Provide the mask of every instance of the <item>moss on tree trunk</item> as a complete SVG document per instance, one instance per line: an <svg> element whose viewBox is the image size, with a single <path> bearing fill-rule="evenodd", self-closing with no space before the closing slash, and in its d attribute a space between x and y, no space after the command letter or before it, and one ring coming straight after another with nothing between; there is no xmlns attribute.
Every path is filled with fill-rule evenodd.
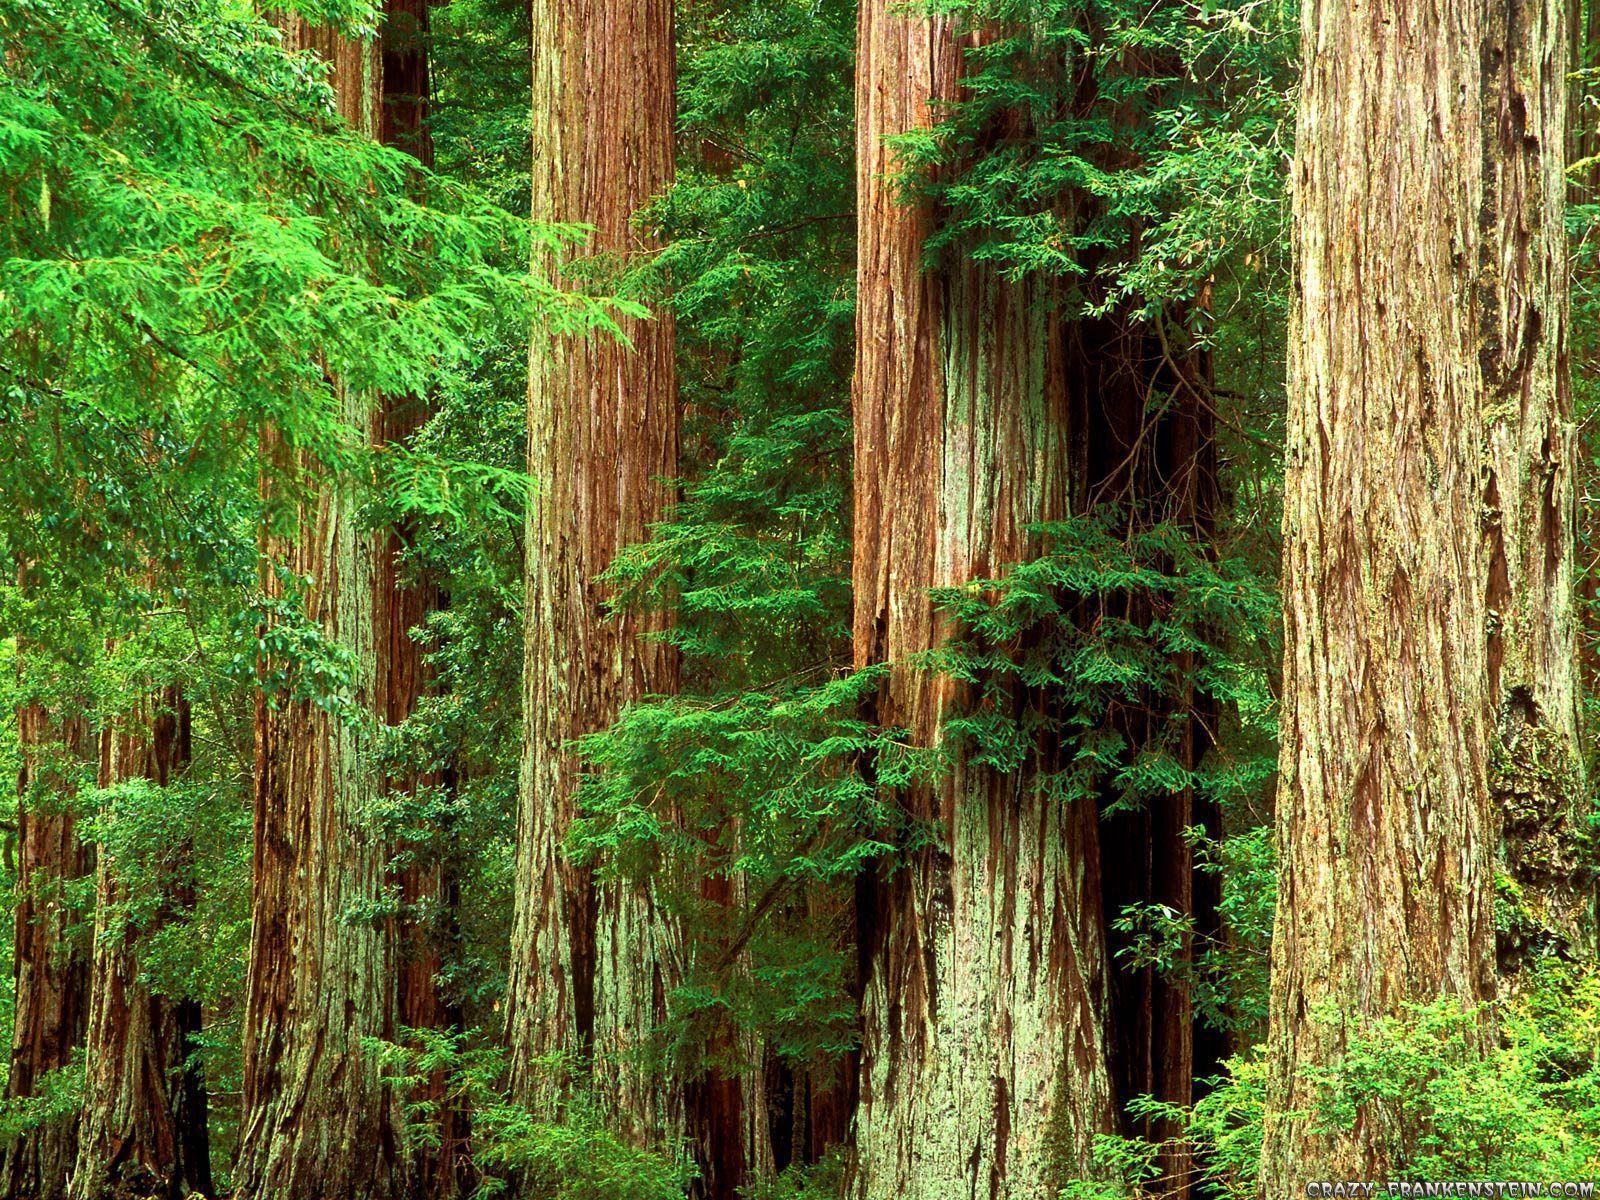
<svg viewBox="0 0 1600 1200"><path fill-rule="evenodd" d="M1114 1124L1107 1047L1108 964L1099 886L1097 814L1092 804L1059 803L1039 784L1056 751L1040 746L1024 767L1006 773L959 759L947 780L907 797L913 816L933 822L940 841L867 890L859 913L865 966L860 1088L852 1191L867 1200L973 1195L1031 1197L1089 1169L1092 1138ZM911 666L913 656L938 644L948 632L926 590L985 577L1038 551L1030 524L1067 517L1076 488L1061 333L1040 284L1005 283L994 268L966 260L925 271L922 248L934 225L930 207L899 202L895 174L900 168L885 138L928 126L959 87L964 49L976 35L958 33L950 18L919 16L885 0L861 5L857 65L859 234L855 436L854 644L857 665L894 663L875 716L926 746L936 741L944 716L966 699L951 679Z"/></svg>
<svg viewBox="0 0 1600 1200"><path fill-rule="evenodd" d="M634 614L609 615L600 576L623 546L643 540L651 524L666 517L677 470L678 414L672 320L664 311L648 321L624 321L631 347L605 335L533 341L528 404L529 470L538 487L526 528L525 731L519 790L516 889L507 1019L514 1091L527 1102L548 1103L557 1084L545 1066L552 1054L592 1053L596 1091L636 1141L684 1131L682 1084L650 1069L649 1036L665 1015L665 996L675 982L674 934L647 885L622 880L600 884L563 854L580 773L570 739L608 727L628 702L676 689L677 660L670 648L647 636L658 626ZM614 4L536 0L533 13L533 216L540 221L581 222L594 227L588 246L571 254L612 265L652 246L632 218L672 182L674 108L672 7L666 0L628 0ZM535 265L578 280L570 256L545 253Z"/></svg>

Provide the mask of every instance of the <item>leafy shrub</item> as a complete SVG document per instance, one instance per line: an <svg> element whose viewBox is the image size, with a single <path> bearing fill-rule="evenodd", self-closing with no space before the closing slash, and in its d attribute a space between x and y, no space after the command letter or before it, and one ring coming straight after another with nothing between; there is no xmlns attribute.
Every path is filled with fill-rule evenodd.
<svg viewBox="0 0 1600 1200"><path fill-rule="evenodd" d="M684 1153L643 1150L630 1145L610 1129L597 1099L580 1086L566 1089L556 1112L536 1112L509 1098L504 1085L506 1066L504 1052L479 1031L405 1030L406 1043L369 1042L402 1093L407 1094L405 1136L412 1148L438 1148L442 1117L449 1111L469 1113L473 1132L470 1166L473 1177L469 1195L480 1200L507 1194L513 1188L520 1200L681 1200L694 1172ZM577 1076L573 1063L557 1057L541 1065L553 1078L570 1079ZM421 1083L438 1076L444 1079L442 1099L418 1098Z"/></svg>
<svg viewBox="0 0 1600 1200"><path fill-rule="evenodd" d="M1408 1007L1403 1015L1376 1020L1352 1036L1341 1064L1314 1072L1318 1086L1312 1120L1324 1129L1349 1129L1363 1112L1381 1111L1391 1139L1383 1148L1391 1177L1417 1179L1589 1179L1600 1175L1600 969L1547 961L1524 990L1493 1007L1500 1035L1487 1055L1480 1052L1484 1014L1446 1000ZM1255 1196L1267 1092L1264 1047L1258 1046L1228 1060L1203 1097L1187 1108L1141 1098L1130 1107L1135 1116L1174 1117L1197 1155L1204 1194L1241 1200ZM1067 1200L1098 1200L1153 1195L1161 1143L1110 1134L1097 1144L1101 1164L1118 1182L1073 1181L1061 1193Z"/></svg>

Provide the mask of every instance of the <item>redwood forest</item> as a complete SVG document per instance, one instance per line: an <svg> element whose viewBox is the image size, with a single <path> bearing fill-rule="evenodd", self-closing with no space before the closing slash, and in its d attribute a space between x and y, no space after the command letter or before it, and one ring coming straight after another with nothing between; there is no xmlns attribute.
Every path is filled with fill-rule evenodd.
<svg viewBox="0 0 1600 1200"><path fill-rule="evenodd" d="M0 0L0 1200L1297 1200L1302 1197L1593 1197L1600 1182L1600 0Z"/></svg>

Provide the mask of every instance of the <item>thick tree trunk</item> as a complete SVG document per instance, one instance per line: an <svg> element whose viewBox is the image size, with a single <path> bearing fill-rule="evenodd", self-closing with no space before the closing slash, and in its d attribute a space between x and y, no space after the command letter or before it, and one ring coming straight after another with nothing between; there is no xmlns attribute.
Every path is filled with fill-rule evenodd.
<svg viewBox="0 0 1600 1200"><path fill-rule="evenodd" d="M1567 360L1568 269L1564 228L1567 79L1567 14L1553 2L1492 5L1489 32L1497 74L1486 80L1485 134L1489 151L1485 206L1494 217L1485 280L1487 466L1489 673L1497 742L1491 762L1491 790L1503 827L1503 847L1518 918L1500 939L1501 965L1509 969L1538 954L1592 954L1595 948L1594 865L1585 845L1575 600L1575 439Z"/></svg>
<svg viewBox="0 0 1600 1200"><path fill-rule="evenodd" d="M1600 203L1600 124L1586 117L1600 98L1596 93L1596 68L1600 66L1600 4L1592 0L1567 0L1569 64L1567 163L1587 165L1567 176L1567 198L1570 205ZM1578 650L1580 695L1600 694L1600 632L1592 616L1600 609L1600 574L1593 569L1600 540L1600 528L1592 517L1593 505L1582 505L1576 510L1579 560L1578 581ZM1600 377L1600 342L1581 319L1571 324L1568 381L1578 397L1584 397L1586 381ZM1573 299L1591 302L1600 281L1593 225L1570 247L1569 288ZM1596 477L1595 465L1581 457L1574 468L1574 491L1588 495Z"/></svg>
<svg viewBox="0 0 1600 1200"><path fill-rule="evenodd" d="M109 919L130 897L116 861L103 848L97 859L97 902L86 1052L87 1068L76 1165L70 1192L73 1200L130 1200L212 1192L203 1076L187 1061L199 1029L199 1009L194 1003L153 992L140 978L140 932L111 926ZM165 788L188 763L190 752L189 708L178 689L172 686L147 699L143 709L130 714L124 727L101 732L100 785L105 788L141 778ZM169 893L163 919L176 919L193 904L192 886L185 875L189 849L179 847L173 863L181 877L157 883Z"/></svg>
<svg viewBox="0 0 1600 1200"><path fill-rule="evenodd" d="M866 959L854 1194L867 1200L944 1200L950 1196L1035 1197L1088 1169L1092 1137L1112 1127L1112 1090L1107 1061L1107 957L1098 878L1097 814L1092 805L1058 803L1047 796L1035 777L1052 766L1053 749L1041 746L1027 766L1009 775L959 760L946 782L907 798L914 815L935 821L942 840L863 895L859 913ZM866 0L861 9L857 67L859 238L855 420L854 639L857 666L886 660L896 665L879 698L877 718L926 746L936 741L944 714L967 699L951 680L910 665L913 656L938 644L947 632L926 590L984 577L1037 551L1029 524L1067 516L1075 484L1061 336L1037 286L1002 283L992 268L964 260L931 272L922 263L933 214L897 200L896 159L884 138L932 123L936 105L957 95L965 44L948 19L916 16L889 0Z"/></svg>
<svg viewBox="0 0 1600 1200"><path fill-rule="evenodd" d="M1493 27L1485 0L1419 0L1380 12L1342 0L1306 0L1297 161L1294 169L1296 288L1290 335L1290 390L1284 531L1285 667L1277 822L1280 860L1269 1029L1271 1072L1262 1182L1268 1200L1301 1195L1309 1179L1383 1179L1396 1151L1393 1116L1370 1105L1351 1130L1324 1134L1307 1121L1319 1092L1307 1069L1337 1067L1350 1038L1372 1019L1443 997L1469 1007L1493 995L1493 819L1489 799L1492 676L1487 636L1484 452L1490 401L1481 370L1480 273L1496 269L1492 230L1485 230L1486 91L1498 82L1483 75Z"/></svg>
<svg viewBox="0 0 1600 1200"><path fill-rule="evenodd" d="M520 786L516 896L507 1024L515 1091L525 1102L544 1103L556 1082L541 1064L553 1054L593 1050L596 1087L635 1138L681 1130L681 1089L651 1072L642 1057L675 976L670 933L648 890L627 883L598 886L563 856L580 771L568 744L573 737L608 727L626 703L675 688L678 665L671 649L647 637L651 627L642 617L606 615L604 589L595 581L623 546L643 539L651 523L664 518L673 495L662 479L676 473L678 419L671 319L663 312L652 321L627 321L631 348L609 338L534 340L529 389L529 469L539 488L527 525L526 724ZM533 215L539 221L585 222L594 228L589 251L615 259L649 249L631 217L673 179L673 13L668 0L534 0Z"/></svg>
<svg viewBox="0 0 1600 1200"><path fill-rule="evenodd" d="M357 714L339 714L305 700L280 697L258 699L253 932L244 1031L244 1106L235 1190L240 1200L285 1200L312 1195L331 1200L379 1200L400 1193L405 1170L399 1145L399 1102L366 1038L392 1040L396 1030L396 929L392 917L367 915L387 908L391 851L369 815L383 785L374 766L369 729L379 676L377 581L382 575L384 539L362 528L348 490L313 485L284 565L295 576L308 578L307 615L354 657ZM290 45L313 49L327 60L341 113L353 127L376 135L379 115L378 46L308 28L296 18L288 27ZM369 398L340 387L345 423L364 430L372 420Z"/></svg>
<svg viewBox="0 0 1600 1200"><path fill-rule="evenodd" d="M373 1200L397 1193L401 1176L398 1102L365 1038L394 1038L396 937L392 918L358 915L384 905L390 876L388 847L369 814L379 794L368 735L352 717L329 712L307 700L258 700L253 933L244 1034L244 1112L236 1179L241 1200L277 1200L304 1195ZM327 489L309 504L287 564L289 571L315 580L307 599L311 618L357 658L357 694L371 697L376 673L372 545L343 496ZM365 420L364 402L347 400L346 420Z"/></svg>
<svg viewBox="0 0 1600 1200"><path fill-rule="evenodd" d="M57 716L32 702L17 712L22 763L19 779L17 900L14 933L14 1026L6 1097L10 1102L37 1095L46 1074L66 1068L84 1039L88 1001L88 953L71 931L74 921L66 906L65 888L93 870L92 853L79 839L71 807L77 769L93 760L93 739L86 712ZM0 1161L0 1194L20 1200L56 1200L65 1196L75 1157L78 1122L75 1114L67 1119L47 1122L28 1131L7 1146Z"/></svg>

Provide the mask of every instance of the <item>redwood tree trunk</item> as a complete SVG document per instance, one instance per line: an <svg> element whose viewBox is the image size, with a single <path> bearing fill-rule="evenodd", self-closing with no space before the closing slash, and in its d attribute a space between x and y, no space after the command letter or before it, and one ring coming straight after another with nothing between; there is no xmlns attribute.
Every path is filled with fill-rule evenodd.
<svg viewBox="0 0 1600 1200"><path fill-rule="evenodd" d="M914 816L934 820L943 838L861 897L865 966L854 1194L869 1200L963 1196L1034 1197L1087 1171L1092 1137L1112 1127L1112 1089L1106 1057L1107 957L1099 895L1097 817L1092 804L1062 804L1044 795L1036 774L1051 767L1052 749L1042 746L1028 765L1010 774L958 760L948 780L907 798ZM878 701L877 717L925 746L937 739L944 714L966 699L951 680L909 664L947 634L926 590L988 576L1038 550L1029 524L1066 517L1076 487L1061 339L1037 285L1005 283L991 267L960 259L935 272L922 266L933 214L897 199L895 156L883 139L933 122L937 104L957 95L965 44L949 19L917 16L891 0L865 0L861 8L857 68L859 234L855 421L854 638L856 664L895 663Z"/></svg>
<svg viewBox="0 0 1600 1200"><path fill-rule="evenodd" d="M539 488L526 529L525 733L520 783L516 892L507 1024L515 1091L528 1103L549 1100L554 1082L538 1063L552 1053L593 1051L597 1091L613 1105L622 1126L640 1139L682 1126L681 1089L653 1075L640 1057L674 980L669 929L647 890L624 883L600 887L563 857L579 774L569 739L607 727L630 701L675 688L678 664L669 648L646 637L651 628L643 617L606 615L599 576L623 546L644 539L649 525L665 517L673 495L662 479L676 472L678 419L671 318L664 311L648 322L626 321L631 348L607 337L534 339L529 388L529 469ZM673 32L670 0L534 0L533 213L536 220L582 222L595 228L588 249L613 260L650 248L631 217L672 180Z"/></svg>
<svg viewBox="0 0 1600 1200"><path fill-rule="evenodd" d="M93 759L94 747L86 712L54 716L38 703L28 703L17 712L22 765L19 779L17 900L14 919L14 1026L6 1097L10 1101L36 1096L46 1074L65 1068L84 1039L88 1001L88 954L71 930L74 920L66 908L65 887L93 870L91 850L79 839L71 807L76 770ZM41 1124L8 1144L0 1161L0 1193L18 1200L55 1200L66 1195L67 1181L74 1163L78 1123L74 1116Z"/></svg>
<svg viewBox="0 0 1600 1200"><path fill-rule="evenodd" d="M399 1193L404 1179L398 1098L364 1039L393 1040L396 1030L396 929L386 911L391 849L369 815L383 788L365 722L297 698L263 696L258 702L253 932L244 1031L244 1108L235 1180L239 1200L316 1196L332 1200L379 1200ZM291 574L309 579L307 615L354 656L356 703L372 707L380 679L376 582L382 575L385 539L363 528L348 490L310 484L293 543L278 554ZM295 18L287 28L290 45L314 50L328 60L339 109L351 127L376 135L379 115L378 47L305 26ZM360 430L372 421L370 398L340 386L343 421Z"/></svg>
<svg viewBox="0 0 1600 1200"><path fill-rule="evenodd" d="M1488 143L1487 208L1498 220L1489 228L1485 296L1488 544L1489 674L1497 743L1491 762L1491 791L1503 825L1505 864L1517 887L1517 920L1501 933L1501 963L1508 969L1537 954L1592 954L1595 948L1594 865L1585 851L1575 582L1575 440L1567 358L1568 267L1564 232L1568 22L1560 5L1540 1L1491 6L1488 35L1499 71L1485 82L1485 136Z"/></svg>
<svg viewBox="0 0 1600 1200"><path fill-rule="evenodd" d="M408 1029L455 1029L461 1025L461 1014L440 990L444 946L454 934L454 886L442 864L442 847L435 845L405 854L398 881L402 909L397 980L398 1023ZM397 726L411 718L430 684L423 649L412 635L439 605L439 591L431 579L417 578L402 560L413 530L404 524L381 537L374 599L376 662L375 708L386 725ZM381 141L411 154L431 168L433 156L428 120L431 93L428 48L430 0L385 0L381 44ZM425 1197L448 1197L458 1192L467 1131L465 1114L447 1106L445 1073L436 1070L409 1098L437 1106L438 1145L420 1144L412 1153L411 1169L416 1192ZM424 397L384 395L379 400L370 438L375 446L404 445L414 437L430 415ZM438 775L386 780L390 789L406 791L445 783Z"/></svg>
<svg viewBox="0 0 1600 1200"><path fill-rule="evenodd" d="M203 1076L187 1061L200 1028L196 1004L154 992L140 977L140 938L156 931L113 928L109 919L130 897L116 861L103 848L97 859L97 903L87 1039L85 1092L71 1196L76 1200L178 1196L190 1191L212 1194ZM188 763L190 752L189 708L177 687L169 687L147 698L122 727L101 732L100 787L142 779L165 788ZM180 877L156 883L168 892L162 919L179 919L195 898L187 873L188 847L175 847L173 863Z"/></svg>
<svg viewBox="0 0 1600 1200"><path fill-rule="evenodd" d="M1296 289L1290 332L1290 390L1284 532L1285 669L1277 821L1280 860L1269 1027L1270 1083L1262 1178L1268 1200L1302 1195L1307 1179L1384 1179L1398 1149L1393 1115L1370 1105L1351 1130L1323 1133L1301 1114L1314 1108L1319 1089L1306 1071L1337 1067L1352 1034L1407 1003L1449 998L1467 1007L1493 996L1493 818L1489 800L1492 679L1487 630L1484 452L1491 401L1480 366L1480 273L1495 267L1493 230L1484 229L1486 140L1496 134L1482 102L1497 82L1483 74L1493 23L1485 0L1415 0L1381 12L1344 0L1306 0L1297 158L1294 170Z"/></svg>

